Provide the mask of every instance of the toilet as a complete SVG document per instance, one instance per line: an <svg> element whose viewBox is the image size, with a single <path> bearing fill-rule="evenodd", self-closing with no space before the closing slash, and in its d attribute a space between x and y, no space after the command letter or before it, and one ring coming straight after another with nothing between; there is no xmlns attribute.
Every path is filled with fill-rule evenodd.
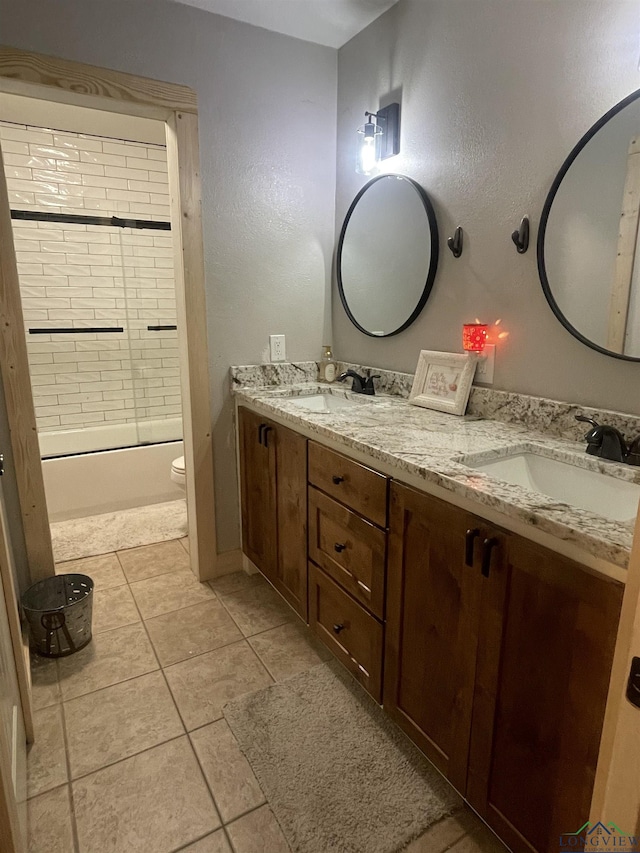
<svg viewBox="0 0 640 853"><path fill-rule="evenodd" d="M186 483L185 470L185 458L183 456L173 460L171 466L170 479L184 490L186 488L185 481Z"/></svg>

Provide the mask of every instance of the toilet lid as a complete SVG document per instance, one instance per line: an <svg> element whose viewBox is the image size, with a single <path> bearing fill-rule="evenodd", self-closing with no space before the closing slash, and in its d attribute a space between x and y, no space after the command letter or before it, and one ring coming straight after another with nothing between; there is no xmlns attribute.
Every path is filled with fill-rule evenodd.
<svg viewBox="0 0 640 853"><path fill-rule="evenodd" d="M175 459L172 463L172 468L176 473L180 473L184 474L185 470L185 461L184 456Z"/></svg>

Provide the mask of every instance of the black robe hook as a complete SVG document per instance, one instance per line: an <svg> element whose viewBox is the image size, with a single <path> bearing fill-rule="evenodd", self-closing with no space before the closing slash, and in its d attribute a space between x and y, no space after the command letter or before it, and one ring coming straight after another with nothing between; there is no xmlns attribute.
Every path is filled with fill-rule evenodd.
<svg viewBox="0 0 640 853"><path fill-rule="evenodd" d="M455 231L453 237L448 237L447 244L452 253L455 258L459 258L461 256L463 248L463 233L462 229L459 225Z"/></svg>
<svg viewBox="0 0 640 853"><path fill-rule="evenodd" d="M519 228L513 232L511 236L519 254L524 254L528 250L529 244L529 218L526 216L522 218Z"/></svg>

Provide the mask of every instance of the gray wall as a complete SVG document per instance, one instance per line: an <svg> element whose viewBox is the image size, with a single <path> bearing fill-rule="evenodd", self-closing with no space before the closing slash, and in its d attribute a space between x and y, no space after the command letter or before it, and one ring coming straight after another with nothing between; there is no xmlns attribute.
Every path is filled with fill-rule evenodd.
<svg viewBox="0 0 640 853"><path fill-rule="evenodd" d="M333 299L334 351L344 360L413 372L420 349L460 351L462 323L478 317L489 323L500 317L511 336L498 344L494 387L640 413L640 364L626 363L595 353L570 336L555 318L545 300L537 276L535 241L539 216L552 180L572 147L600 115L640 85L639 54L640 2L612 2L589 0L454 0L403 0L339 50L338 122L337 231L352 198L367 179L354 173L356 129L362 123L364 109L375 110L390 91L401 101L401 154L387 162L387 171L404 173L422 183L434 202L441 231L441 263L432 295L418 322L400 336L381 341L365 337L350 324L337 298ZM531 217L533 244L526 255L518 256L509 236L525 213ZM458 224L465 230L465 250L456 261L446 247L446 239Z"/></svg>
<svg viewBox="0 0 640 853"><path fill-rule="evenodd" d="M261 361L270 332L287 335L287 357L296 361L319 358L327 327L334 219L337 52L164 0L0 0L0 43L194 87L199 97L204 231L216 475L217 521L220 552L239 546L237 498L231 400L228 388L228 365Z"/></svg>

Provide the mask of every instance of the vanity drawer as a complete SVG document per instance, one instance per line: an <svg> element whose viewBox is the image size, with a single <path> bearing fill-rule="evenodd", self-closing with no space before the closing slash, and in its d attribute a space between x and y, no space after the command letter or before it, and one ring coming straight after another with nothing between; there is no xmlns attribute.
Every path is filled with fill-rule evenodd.
<svg viewBox="0 0 640 853"><path fill-rule="evenodd" d="M385 569L387 536L385 532L313 487L309 487L309 540L308 545L309 557L349 593L373 612L380 619L384 618Z"/></svg>
<svg viewBox="0 0 640 853"><path fill-rule="evenodd" d="M376 701L381 702L383 638L383 625L367 612L315 565L309 563L309 620L311 629L343 665L347 667L350 671Z"/></svg>
<svg viewBox="0 0 640 853"><path fill-rule="evenodd" d="M385 529L387 525L387 510L388 478L383 475L310 440L308 462L310 483L372 521Z"/></svg>

